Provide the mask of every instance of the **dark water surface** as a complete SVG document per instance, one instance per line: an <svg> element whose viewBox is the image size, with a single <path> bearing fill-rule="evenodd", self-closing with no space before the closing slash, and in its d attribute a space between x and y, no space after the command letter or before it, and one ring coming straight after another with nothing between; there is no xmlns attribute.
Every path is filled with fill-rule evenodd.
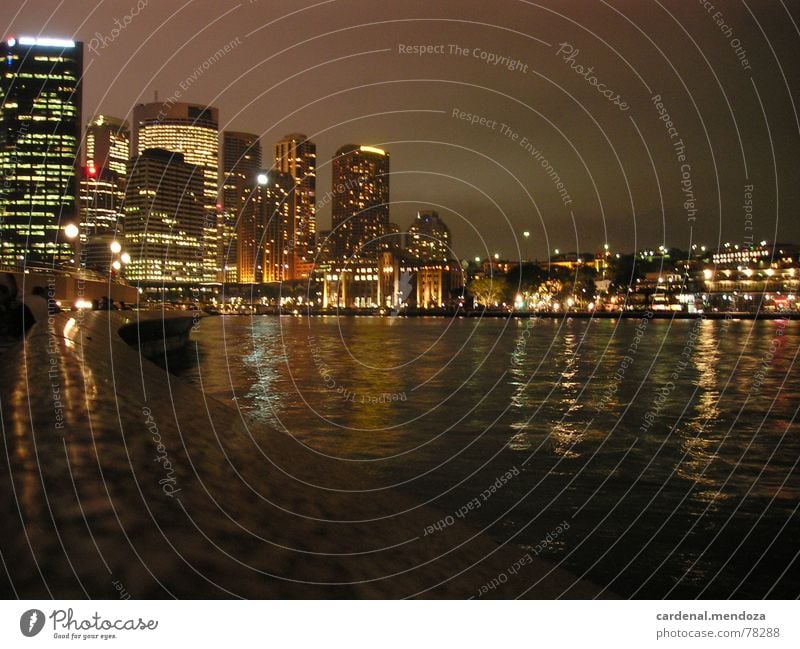
<svg viewBox="0 0 800 649"><path fill-rule="evenodd" d="M626 597L797 597L800 593L798 504L800 500L800 429L795 420L800 402L800 375L796 372L800 322L770 321L530 320L409 318L206 317L193 335L198 359L177 371L211 395L230 402L233 398L245 414L295 437L299 443L370 471L377 489L399 488L453 516L460 510L469 525L541 555Z"/></svg>

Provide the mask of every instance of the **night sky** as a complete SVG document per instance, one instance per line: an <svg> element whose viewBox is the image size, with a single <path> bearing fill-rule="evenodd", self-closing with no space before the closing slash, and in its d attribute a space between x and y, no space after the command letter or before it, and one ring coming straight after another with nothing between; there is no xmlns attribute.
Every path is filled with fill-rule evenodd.
<svg viewBox="0 0 800 649"><path fill-rule="evenodd" d="M71 37L85 42L84 122L96 112L130 118L133 104L178 96L179 100L214 105L220 109L220 128L260 133L266 153L283 134L302 131L318 144L318 201L330 190L330 158L340 145L354 143L382 146L391 153L391 218L406 230L417 209L435 207L451 227L458 257L494 254L543 258L548 250L595 252L606 240L614 250L667 246L772 240L800 242L798 151L800 147L798 72L800 65L800 3L783 0L659 0L527 2L522 0L390 1L331 0L316 2L193 0L126 0L95 3L3 0L0 11L3 34ZM742 209L747 185L752 185L753 216ZM330 226L329 203L318 214L320 230ZM453 116L456 109L483 119L483 125ZM407 51L417 45L438 46L421 56ZM216 51L228 45L228 53L214 61ZM526 245L521 238L524 229L532 234Z"/></svg>

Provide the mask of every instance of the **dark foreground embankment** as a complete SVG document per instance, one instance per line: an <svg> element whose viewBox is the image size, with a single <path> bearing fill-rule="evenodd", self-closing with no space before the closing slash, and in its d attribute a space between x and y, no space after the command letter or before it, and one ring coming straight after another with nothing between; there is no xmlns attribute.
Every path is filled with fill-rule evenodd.
<svg viewBox="0 0 800 649"><path fill-rule="evenodd" d="M0 467L1 550L4 568L0 589L7 598L117 598L121 588L135 598L183 597L319 598L332 597L491 597L594 598L600 589L540 560L526 561L523 549L501 546L457 522L436 534L424 535L425 528L444 518L441 512L418 504L395 489L362 491L374 486L356 464L324 458L281 433L252 427L232 405L211 399L149 361L127 343L142 343L153 353L160 349L159 337L168 337L170 348L193 324L190 317L91 311L80 321L67 314L56 315L47 326L37 324L24 341L4 355L0 369L0 399L6 460Z"/></svg>

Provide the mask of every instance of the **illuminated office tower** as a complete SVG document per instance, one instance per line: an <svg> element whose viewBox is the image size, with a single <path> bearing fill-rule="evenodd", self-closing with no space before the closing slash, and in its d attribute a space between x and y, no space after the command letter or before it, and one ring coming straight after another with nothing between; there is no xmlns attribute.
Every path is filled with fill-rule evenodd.
<svg viewBox="0 0 800 649"><path fill-rule="evenodd" d="M222 270L219 265L218 246L219 222L223 219L218 215L219 171L218 112L215 107L168 101L136 105L133 112L132 151L136 156L147 149L158 148L182 154L186 163L199 166L203 172L203 200L204 212L203 235L203 282L222 281Z"/></svg>
<svg viewBox="0 0 800 649"><path fill-rule="evenodd" d="M258 201L256 194L257 178L261 169L261 147L258 135L224 130L222 138L222 205L223 215L220 230L220 265L225 271L224 276L226 282L252 283L257 281L256 276L260 262L256 263L255 255L251 258L248 254L252 245L251 237L255 237ZM243 249L239 248L240 232Z"/></svg>
<svg viewBox="0 0 800 649"><path fill-rule="evenodd" d="M341 258L374 254L381 245L381 238L386 234L389 222L389 155L381 149L369 146L348 145L337 150L332 166L332 231L334 256Z"/></svg>
<svg viewBox="0 0 800 649"><path fill-rule="evenodd" d="M409 229L406 238L406 247L409 253L416 259L422 261L445 261L451 258L450 247L450 230L435 210L420 210L417 214L414 222Z"/></svg>
<svg viewBox="0 0 800 649"><path fill-rule="evenodd" d="M85 161L80 178L80 190L81 240L83 244L92 236L103 236L110 234L121 240L124 229L124 218L122 207L124 202L127 165L130 155L130 137L127 122L118 118L98 114L87 126L85 141Z"/></svg>
<svg viewBox="0 0 800 649"><path fill-rule="evenodd" d="M80 208L80 236L82 244L94 236L118 233L121 237L123 230L123 224L122 205L124 201L124 194L120 198L119 190L122 183L116 173L106 169L101 169L91 166L84 166L81 171L79 188Z"/></svg>
<svg viewBox="0 0 800 649"><path fill-rule="evenodd" d="M296 279L308 278L313 268L315 256L316 220L316 145L304 135L296 133L286 136L275 144L274 167L277 171L291 176L294 183L293 196L290 197L290 208L292 212L289 259L291 278Z"/></svg>
<svg viewBox="0 0 800 649"><path fill-rule="evenodd" d="M3 72L0 82L0 209L0 264L17 266L26 265L51 266L65 263L74 258L74 243L66 236L78 223L78 190L79 146L81 134L81 79L83 67L83 43L50 38L19 37L0 42Z"/></svg>
<svg viewBox="0 0 800 649"><path fill-rule="evenodd" d="M127 165L131 155L130 135L127 121L118 118L105 115L97 115L87 126L85 142L85 161L87 167L93 167L99 170L107 169L117 174L119 178L124 179L127 172Z"/></svg>
<svg viewBox="0 0 800 649"><path fill-rule="evenodd" d="M203 260L204 192L204 167L186 163L184 155L161 149L148 149L130 160L126 192L125 213L126 230L125 245L131 258L126 270L127 280L146 286L176 286L197 285L205 272Z"/></svg>
<svg viewBox="0 0 800 649"><path fill-rule="evenodd" d="M263 282L279 282L291 280L290 252L292 247L293 213L291 199L295 185L294 180L290 175L269 170L258 175L260 208L259 221L264 229L256 234L256 240L261 242ZM258 250L258 245L253 249Z"/></svg>

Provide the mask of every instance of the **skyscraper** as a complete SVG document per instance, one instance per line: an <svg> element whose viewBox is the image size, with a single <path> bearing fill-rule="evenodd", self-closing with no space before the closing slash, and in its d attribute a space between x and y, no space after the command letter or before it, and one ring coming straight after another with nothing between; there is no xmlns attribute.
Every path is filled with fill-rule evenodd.
<svg viewBox="0 0 800 649"><path fill-rule="evenodd" d="M256 281L256 271L259 264L255 264L255 257L251 259L247 252L251 244L250 237L255 235L258 202L256 194L257 178L261 168L262 153L259 137L255 134L229 131L224 131L222 141L222 195L223 217L220 229L220 264L225 270L225 281L234 282L252 283ZM240 233L245 250L241 251L239 247ZM243 264L239 263L241 257Z"/></svg>
<svg viewBox="0 0 800 649"><path fill-rule="evenodd" d="M87 126L85 141L85 162L80 179L81 241L86 242L90 237L111 234L121 240L124 229L124 218L122 207L124 201L127 166L130 155L130 137L127 122L118 118L98 114Z"/></svg>
<svg viewBox="0 0 800 649"><path fill-rule="evenodd" d="M289 253L290 274L292 279L308 278L313 267L315 254L316 218L316 145L303 134L294 133L287 135L275 144L274 167L280 173L288 174L293 179L294 187L293 194L290 198L291 221L289 239L291 243Z"/></svg>
<svg viewBox="0 0 800 649"><path fill-rule="evenodd" d="M52 265L66 262L74 256L73 242L65 236L65 226L78 224L78 190L79 146L81 135L81 78L83 70L83 43L60 39L21 37L0 43L4 71L0 81L0 169L3 178L0 184L0 263L10 265Z"/></svg>
<svg viewBox="0 0 800 649"><path fill-rule="evenodd" d="M420 210L417 214L414 222L409 229L406 239L406 248L413 257L421 261L446 261L452 256L450 250L450 230L435 210Z"/></svg>
<svg viewBox="0 0 800 649"><path fill-rule="evenodd" d="M373 254L380 246L382 236L386 234L389 222L389 154L378 148L369 146L347 145L337 151L332 164L332 234L334 255L340 258Z"/></svg>
<svg viewBox="0 0 800 649"><path fill-rule="evenodd" d="M260 212L259 219L263 226L263 235L257 237L261 242L263 275L263 282L281 282L293 279L291 274L290 255L293 245L292 234L294 213L291 203L295 182L291 175L270 170L259 175L259 194Z"/></svg>
<svg viewBox="0 0 800 649"><path fill-rule="evenodd" d="M222 281L222 270L219 266L218 243L219 219L218 215L219 171L218 115L217 108L168 100L134 106L132 141L132 150L137 156L149 148L158 148L182 154L187 164L199 166L203 173L203 203L204 211L203 234L203 276L201 282Z"/></svg>
<svg viewBox="0 0 800 649"><path fill-rule="evenodd" d="M126 274L129 280L147 286L197 285L205 272L203 260L204 190L204 168L186 163L184 155L161 149L147 149L130 160L125 204L126 246L131 258Z"/></svg>
<svg viewBox="0 0 800 649"><path fill-rule="evenodd" d="M79 192L80 198L80 236L82 243L94 236L115 233L122 235L123 228L122 207L124 196L120 197L119 193L120 185L125 181L120 181L116 173L107 169L101 169L91 166L86 166L81 169Z"/></svg>
<svg viewBox="0 0 800 649"><path fill-rule="evenodd" d="M86 166L98 169L107 169L116 173L119 177L124 178L127 172L127 166L131 153L130 133L127 121L115 117L104 115L98 115L87 124L85 143L86 154L85 158Z"/></svg>

